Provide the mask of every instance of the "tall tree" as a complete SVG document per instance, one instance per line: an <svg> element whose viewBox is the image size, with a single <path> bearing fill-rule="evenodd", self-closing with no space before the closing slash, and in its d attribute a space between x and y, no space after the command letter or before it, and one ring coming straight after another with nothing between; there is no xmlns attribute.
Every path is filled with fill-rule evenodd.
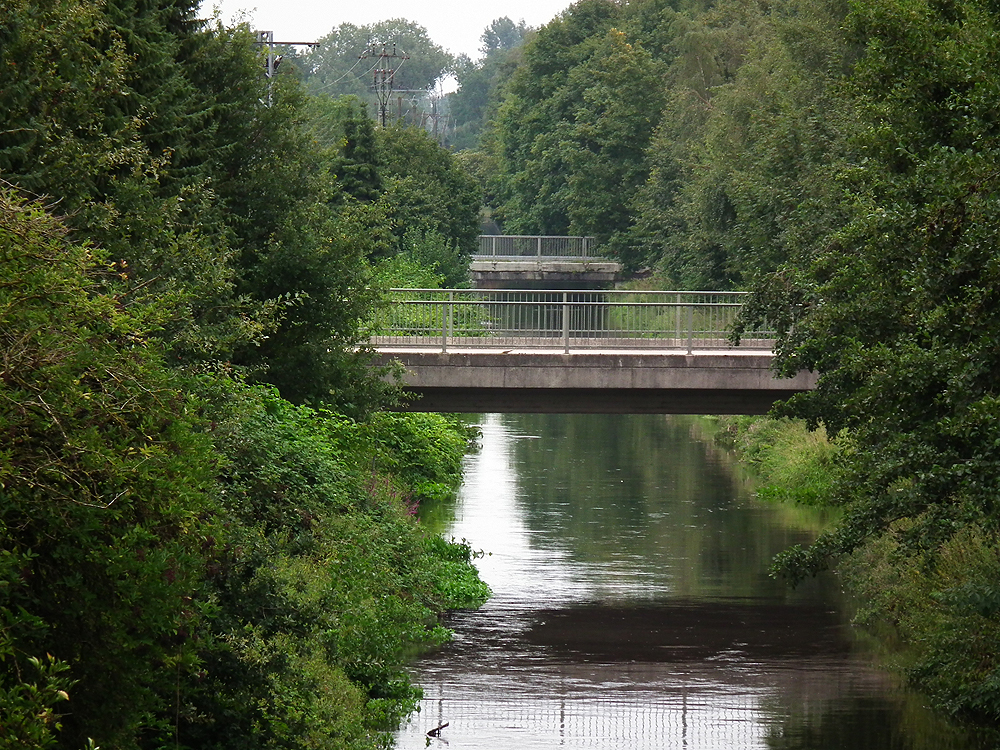
<svg viewBox="0 0 1000 750"><path fill-rule="evenodd" d="M440 146L421 129L398 127L378 129L380 169L385 192L379 200L395 240L387 251L413 255L416 260L434 266L452 284L464 283L467 277L468 258L477 246L481 197L477 184L451 153Z"/></svg>
<svg viewBox="0 0 1000 750"><path fill-rule="evenodd" d="M13 695L30 657L58 659L69 667L70 705L60 736L68 747L83 747L89 736L110 747L134 747L135 734L150 723L182 674L186 680L197 660L194 645L180 633L199 621L191 603L211 542L212 489L217 469L199 402L183 391L176 375L165 365L163 348L149 335L157 315L129 304L126 296L95 293L107 262L94 248L66 240L67 228L37 206L22 202L6 187L0 193L0 345L0 429L6 437L0 461L0 530L2 567L0 589L0 640L14 645L0 666L0 679ZM5 716L0 735L7 741L11 728ZM55 713L40 714L53 724Z"/></svg>
<svg viewBox="0 0 1000 750"><path fill-rule="evenodd" d="M998 257L995 240L1000 222L1000 178L996 166L1000 139L995 112L1000 53L995 3L972 0L941 4L882 1L853 5L850 27L866 51L851 82L859 113L856 157L844 163L833 199L850 207L850 220L762 281L756 290L757 312L782 325L779 361L783 373L806 368L822 373L816 392L794 399L787 411L825 424L832 435L844 430L844 476L836 500L843 508L842 520L807 549L794 549L782 558L781 567L794 576L804 575L856 550L883 550L877 558L895 573L878 596L884 613L902 623L915 649L913 675L945 706L995 721L1000 717L996 653L988 644L1000 626L996 555L1000 425ZM920 570L919 594L898 587ZM915 613L935 625L915 626Z"/></svg>
<svg viewBox="0 0 1000 750"><path fill-rule="evenodd" d="M378 160L366 164L364 126L336 136L356 169L354 185L336 181L337 155L307 122L305 95L287 66L267 81L250 30L203 27L189 1L10 0L0 23L0 276L0 659L0 744L11 747L253 747L384 746L384 727L414 705L400 662L409 645L441 641L433 613L451 602L444 579L463 553L418 531L403 501L423 459L406 463L407 478L372 482L393 462L374 459L375 443L416 457L402 428L386 441L345 417L291 405L277 394L366 414L383 388L355 351L361 318L373 302L367 259L374 253L358 224L377 196L361 196ZM452 433L445 463L458 467L464 437ZM454 470L437 465L426 485L454 484Z"/></svg>
<svg viewBox="0 0 1000 750"><path fill-rule="evenodd" d="M382 189L379 168L375 124L364 103L355 96L345 96L334 99L324 96L310 97L308 108L310 128L318 142L334 153L331 169L337 180L338 187L347 195L360 201L376 200Z"/></svg>
<svg viewBox="0 0 1000 750"><path fill-rule="evenodd" d="M840 217L824 201L839 154L851 131L851 106L838 87L847 72L853 54L841 30L847 2L791 1L767 4L721 3L695 19L675 18L677 56L670 71L670 100L649 153L650 178L634 198L635 225L620 240L627 250L686 288L719 288L742 285L787 259L791 254L836 224Z"/></svg>
<svg viewBox="0 0 1000 750"><path fill-rule="evenodd" d="M494 146L501 168L502 214L507 231L553 234L593 234L604 241L630 225L629 207L620 197L632 193L646 179L645 152L663 107L665 66L615 24L624 12L615 4L590 0L573 6L562 19L542 29L524 51L525 64L512 80L497 115Z"/></svg>
<svg viewBox="0 0 1000 750"><path fill-rule="evenodd" d="M569 72L590 58L593 44L591 36L607 33L620 12L619 6L605 0L585 0L573 6L560 17L541 29L524 50L523 63L507 86L495 117L495 125L490 142L500 174L498 179L501 205L497 206L497 213L506 231L520 233L568 234L570 221L566 213L565 182L570 170L560 149L551 149L552 141L558 141L557 129L569 127L578 104L574 97L578 92L568 92L565 87Z"/></svg>
<svg viewBox="0 0 1000 750"><path fill-rule="evenodd" d="M5 180L30 193L57 201L73 229L103 246L119 267L119 284L130 289L130 303L140 305L146 300L171 301L173 312L162 320L163 337L184 361L229 357L235 341L260 332L255 313L233 297L234 274L228 254L231 236L210 182L219 175L219 154L235 145L213 140L221 109L200 90L192 77L210 37L193 29L193 5L169 2L145 4L141 9L71 0L40 3L14 3L8 37L0 52L4 62L1 72L8 125L0 135L0 166ZM250 86L255 88L258 68L254 64Z"/></svg>
<svg viewBox="0 0 1000 750"><path fill-rule="evenodd" d="M451 137L451 144L455 149L474 148L478 145L489 107L494 104L499 87L512 75L519 58L515 51L521 47L531 30L522 21L516 24L506 16L493 21L481 35L480 60L474 61L464 54L456 60L455 72L459 85L458 90L448 96L449 111L454 120L454 132Z"/></svg>

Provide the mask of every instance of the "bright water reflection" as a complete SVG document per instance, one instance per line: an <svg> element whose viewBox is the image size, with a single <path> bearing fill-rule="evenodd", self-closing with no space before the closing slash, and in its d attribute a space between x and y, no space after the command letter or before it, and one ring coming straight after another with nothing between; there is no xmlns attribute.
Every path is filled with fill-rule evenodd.
<svg viewBox="0 0 1000 750"><path fill-rule="evenodd" d="M809 535L782 522L782 510L756 504L726 466L725 457L691 435L692 421L648 416L485 416L481 452L471 458L450 534L488 553L478 564L495 597L480 611L454 614L455 641L416 664L416 677L426 693L420 712L396 738L399 748L445 747L496 750L542 748L841 749L980 748L937 722L853 650L829 578L792 591L766 574L773 553ZM425 733L447 723L437 739Z"/></svg>

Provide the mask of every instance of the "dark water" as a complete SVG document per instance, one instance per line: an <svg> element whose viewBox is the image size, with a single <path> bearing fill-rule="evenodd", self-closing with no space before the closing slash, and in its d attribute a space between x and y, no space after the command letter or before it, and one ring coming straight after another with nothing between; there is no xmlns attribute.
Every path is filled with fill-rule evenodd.
<svg viewBox="0 0 1000 750"><path fill-rule="evenodd" d="M772 555L792 543L807 542L822 520L805 512L757 503L735 474L730 458L699 437L696 420L652 416L492 415L482 418L482 451L469 459L466 480L449 534L489 553L477 562L495 597L480 611L453 614L454 642L417 662L413 670L426 695L420 710L396 737L400 749L434 747L530 750L534 748L659 749L946 750L992 747L946 725L875 666L842 614L845 606L835 578L818 579L794 590L766 575ZM446 723L438 738L425 733Z"/></svg>

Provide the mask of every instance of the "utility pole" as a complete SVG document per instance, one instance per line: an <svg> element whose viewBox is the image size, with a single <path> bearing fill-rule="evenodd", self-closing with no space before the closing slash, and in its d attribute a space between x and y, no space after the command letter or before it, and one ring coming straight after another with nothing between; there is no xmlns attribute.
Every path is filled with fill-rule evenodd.
<svg viewBox="0 0 1000 750"><path fill-rule="evenodd" d="M359 58L366 59L373 57L379 60L372 69L373 75L373 81L372 88L379 103L379 121L384 128L387 124L389 105L394 89L394 77L403 61L410 58L404 54L397 54L394 43L390 52L388 43L371 43L369 47Z"/></svg>
<svg viewBox="0 0 1000 750"><path fill-rule="evenodd" d="M281 55L275 56L275 47L288 46L305 46L310 48L319 46L319 42L276 42L274 39L274 32L269 30L264 31L257 31L255 44L259 46L266 46L267 52L265 67L265 75L268 80L268 106L271 106L271 81L282 59Z"/></svg>

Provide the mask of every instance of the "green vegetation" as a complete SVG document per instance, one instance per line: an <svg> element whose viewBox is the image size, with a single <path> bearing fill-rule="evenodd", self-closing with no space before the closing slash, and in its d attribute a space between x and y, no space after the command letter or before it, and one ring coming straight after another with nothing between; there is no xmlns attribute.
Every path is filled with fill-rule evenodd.
<svg viewBox="0 0 1000 750"><path fill-rule="evenodd" d="M250 30L200 23L195 0L8 0L0 27L0 426L0 716L0 747L106 747L373 747L414 698L399 669L409 649L442 638L434 613L483 598L464 549L427 537L408 514L414 502L445 496L454 486L465 429L443 418L387 417L379 409L397 394L369 370L364 344L386 284L405 278L460 285L479 221L478 202L508 232L594 234L631 269L649 267L677 288L744 288L753 292L737 334L757 326L778 329L778 369L820 371L819 389L791 400L779 413L834 436L832 444L764 422L745 446L781 497L835 507L839 520L810 547L786 552L777 568L794 579L839 563L870 604L863 618L893 629L907 674L950 712L1000 723L1000 665L993 647L1000 615L997 569L1000 421L998 284L1000 39L997 0L582 0L537 32L499 18L486 32L483 61L458 65L464 86L453 101L479 150L454 158L425 133L401 127L375 128L363 98L333 100L345 52L365 30L340 27L314 56L293 56L268 80ZM378 31L407 37L418 89L455 64L415 26L392 21ZM775 464L770 457L806 445L810 461Z"/></svg>
<svg viewBox="0 0 1000 750"><path fill-rule="evenodd" d="M474 62L467 55L461 55L456 59L455 74L460 87L448 97L449 112L454 119L454 130L450 137L450 145L457 150L478 148L491 106L500 87L507 81L519 62L519 50L531 31L522 21L516 24L507 16L493 21L484 31L481 37L480 59Z"/></svg>
<svg viewBox="0 0 1000 750"><path fill-rule="evenodd" d="M492 214L508 232L595 235L631 269L654 267L678 289L737 289L774 268L794 247L811 241L839 222L841 211L829 215L816 211L832 186L831 153L849 138L856 121L851 97L841 87L861 49L842 29L848 0L788 0L746 3L741 0L645 0L626 4L599 0L582 0L533 35L520 52L521 63L494 94L480 159L491 166L485 188Z"/></svg>
<svg viewBox="0 0 1000 750"><path fill-rule="evenodd" d="M828 440L824 429L810 430L801 420L759 418L755 417L729 417L720 420L719 429L714 436L715 441L735 451L742 461L750 467L758 482L755 492L761 499L818 506L825 504L833 490L839 444Z"/></svg>
<svg viewBox="0 0 1000 750"><path fill-rule="evenodd" d="M466 546L449 544L415 529L412 513L422 498L457 487L466 440L444 420L424 415L421 422L397 415L362 424L266 396L252 401L216 427L217 443L228 461L221 478L227 513L226 554L217 555L210 580L216 610L206 623L206 647L200 667L204 673L187 697L187 720L178 732L192 747L223 746L233 734L244 745L267 747L273 744L359 746L382 743L377 730L391 730L414 707L418 694L400 668L416 647L441 643L449 634L436 624L436 613L446 608L478 606L488 593L469 565L471 553Z"/></svg>
<svg viewBox="0 0 1000 750"><path fill-rule="evenodd" d="M309 102L309 127L315 140L326 148L332 169L339 177L341 213L357 222L348 236L357 244L359 233L368 236L367 257L373 261L389 261L401 256L441 276L444 283L453 286L468 284L468 259L478 246L480 191L474 179L449 152L442 148L424 131L399 125L376 129L365 106L357 98L348 96L335 100L317 97Z"/></svg>
<svg viewBox="0 0 1000 750"><path fill-rule="evenodd" d="M402 670L414 650L448 638L437 617L446 608L478 606L487 595L466 545L443 542L414 519L418 505L455 492L469 435L461 423L436 415L388 415L380 410L396 392L370 371L363 341L380 299L381 264L404 264L425 275L464 250L477 220L441 203L475 204L475 194L446 153L419 135L399 130L376 137L354 104L309 100L290 65L268 81L248 28L226 29L196 21L194 0L163 0L137 5L126 0L13 0L0 25L0 307L0 739L1 748L380 748L420 694ZM411 214L429 206L439 211L409 237ZM406 192L396 185L414 174L423 182ZM391 170L378 156L393 153Z"/></svg>
<svg viewBox="0 0 1000 750"><path fill-rule="evenodd" d="M910 676L948 710L993 722L1000 720L999 665L978 639L996 625L999 611L988 604L996 594L990 555L997 538L997 389L995 281L997 209L996 130L992 96L997 78L996 12L986 4L971 2L909 9L889 2L855 7L847 29L868 46L851 79L853 102L861 117L849 154L835 165L843 186L828 199L844 220L819 243L794 254L758 286L756 314L780 321L783 338L779 365L784 373L804 367L823 372L818 391L791 402L786 410L849 436L842 452L842 473L829 501L843 509L842 521L807 550L791 550L780 562L785 570L798 576L845 555L878 554L895 573L874 566L871 579L861 584L912 649Z"/></svg>
<svg viewBox="0 0 1000 750"><path fill-rule="evenodd" d="M392 249L393 254L405 253L420 264L428 266L443 276L445 284L453 286L467 285L469 256L478 248L480 192L473 179L466 173L449 153L440 147L424 131L396 126L379 130L379 153L385 191L382 200L391 226L397 229L401 238Z"/></svg>
<svg viewBox="0 0 1000 750"><path fill-rule="evenodd" d="M980 524L968 524L934 549L918 556L905 547L905 538L917 525L912 519L900 519L887 534L877 535L840 559L837 569L860 603L855 619L879 639L881 659L897 668L950 713L981 718L994 711L991 672L994 668L993 644L998 636L997 605L992 585L1000 570L995 539L985 535ZM754 473L759 499L833 509L833 530L820 535L835 533L845 509L833 502L850 475L852 450L845 434L830 442L822 428L811 431L803 420L740 417L721 419L714 439L736 453ZM788 566L787 559L779 558L781 565Z"/></svg>

